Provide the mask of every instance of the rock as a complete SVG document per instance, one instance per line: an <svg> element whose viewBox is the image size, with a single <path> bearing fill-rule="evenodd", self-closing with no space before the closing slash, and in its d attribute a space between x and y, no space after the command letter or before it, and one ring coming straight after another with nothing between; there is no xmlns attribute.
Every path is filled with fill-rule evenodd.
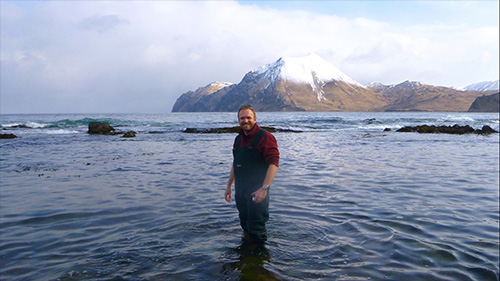
<svg viewBox="0 0 500 281"><path fill-rule="evenodd" d="M194 128L188 128L183 131L185 133L209 133L207 134L214 133L238 133L240 129L239 125L234 127L214 128L206 128L202 129Z"/></svg>
<svg viewBox="0 0 500 281"><path fill-rule="evenodd" d="M493 129L489 126L488 125L484 125L481 130L476 130L475 133L477 134L486 135L494 133L498 133L499 132Z"/></svg>
<svg viewBox="0 0 500 281"><path fill-rule="evenodd" d="M106 135L113 134L115 130L114 128L107 123L97 122L90 122L88 128L88 133L91 134L102 134Z"/></svg>
<svg viewBox="0 0 500 281"><path fill-rule="evenodd" d="M415 127L407 126L404 127L399 129L398 128L397 132L416 132L416 131Z"/></svg>
<svg viewBox="0 0 500 281"><path fill-rule="evenodd" d="M13 134L0 134L0 139L10 139L17 138L17 136Z"/></svg>
<svg viewBox="0 0 500 281"><path fill-rule="evenodd" d="M453 126L436 126L432 125L430 126L426 125L416 126L415 127L407 126L397 130L397 132L407 132L430 133L435 133L456 134L469 134L473 133L487 135L485 134L499 133L490 127L485 125L481 130L476 130L469 125L461 126L456 124Z"/></svg>
<svg viewBox="0 0 500 281"><path fill-rule="evenodd" d="M20 128L24 129L31 128L24 124L20 124L18 125L11 126L11 128Z"/></svg>
<svg viewBox="0 0 500 281"><path fill-rule="evenodd" d="M129 131L127 132L121 137L126 138L131 138L136 137L136 132L134 131Z"/></svg>
<svg viewBox="0 0 500 281"><path fill-rule="evenodd" d="M388 132L393 130L390 128L386 128L385 127L384 132Z"/></svg>
<svg viewBox="0 0 500 281"><path fill-rule="evenodd" d="M187 128L182 132L187 133L204 133L208 134L213 133L211 134L224 133L237 133L241 130L240 129L239 125L234 127L210 128L205 128L201 129L195 128ZM294 130L288 129L282 129L273 127L265 126L261 126L261 128L267 130L265 131L274 132L287 132L300 133L301 131Z"/></svg>
<svg viewBox="0 0 500 281"><path fill-rule="evenodd" d="M369 119L365 119L364 122L368 124L381 124L383 123L377 120L375 119L377 118L367 118Z"/></svg>

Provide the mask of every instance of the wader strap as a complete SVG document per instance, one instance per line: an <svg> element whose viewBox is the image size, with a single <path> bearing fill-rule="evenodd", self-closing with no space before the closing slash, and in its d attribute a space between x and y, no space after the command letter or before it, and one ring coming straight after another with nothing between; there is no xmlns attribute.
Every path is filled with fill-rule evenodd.
<svg viewBox="0 0 500 281"><path fill-rule="evenodd" d="M256 134L251 144L251 147L256 147L257 145L260 141L262 137L267 131L263 129L260 129ZM235 145L236 148L240 147L241 141L241 135L236 136Z"/></svg>
<svg viewBox="0 0 500 281"><path fill-rule="evenodd" d="M241 141L241 136L239 133L238 136L236 138L235 144L235 148L236 148L240 147Z"/></svg>
<svg viewBox="0 0 500 281"><path fill-rule="evenodd" d="M252 147L256 147L257 145L260 141L262 137L266 132L266 130L262 129L260 129L256 134L253 140L251 145Z"/></svg>

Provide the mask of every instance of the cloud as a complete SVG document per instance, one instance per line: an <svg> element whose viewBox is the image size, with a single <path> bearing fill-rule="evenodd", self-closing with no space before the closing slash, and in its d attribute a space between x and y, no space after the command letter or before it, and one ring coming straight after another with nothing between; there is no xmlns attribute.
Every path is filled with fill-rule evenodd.
<svg viewBox="0 0 500 281"><path fill-rule="evenodd" d="M178 95L217 80L238 83L247 72L284 56L300 56L315 52L361 83L378 82L389 84L410 80L439 85L461 86L498 77L498 26L476 25L465 23L399 23L364 16L344 17L340 14L313 12L299 9L281 10L229 1L139 1L135 2L73 1L25 2L1 1L1 113L27 112L169 112Z"/></svg>
<svg viewBox="0 0 500 281"><path fill-rule="evenodd" d="M122 19L116 15L108 15L100 16L94 15L96 16L89 17L82 20L79 24L79 26L85 29L90 30L94 30L100 33L104 33L113 29L117 26L123 24L130 24L129 20Z"/></svg>

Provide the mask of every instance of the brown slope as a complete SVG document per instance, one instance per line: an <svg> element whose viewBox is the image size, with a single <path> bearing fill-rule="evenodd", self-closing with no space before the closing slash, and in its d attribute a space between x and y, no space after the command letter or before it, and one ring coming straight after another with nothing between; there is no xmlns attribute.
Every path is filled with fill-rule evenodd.
<svg viewBox="0 0 500 281"><path fill-rule="evenodd" d="M451 88L428 85L417 82L407 81L397 85L388 86L379 84L365 88L339 81L331 81L325 84L319 81L315 81L314 85L277 79L273 82L263 79L263 75L255 73L249 73L239 84L228 86L213 93L214 88L210 85L200 88L196 91L183 94L176 102L173 111L234 111L244 104L252 105L257 111L400 111L409 111L462 112L467 111L476 98L489 92L465 91L459 91Z"/></svg>
<svg viewBox="0 0 500 281"><path fill-rule="evenodd" d="M485 92L469 91L461 91L446 87L428 85L417 82L406 81L400 84L391 86L379 86L371 88L376 92L381 94L387 99L388 105L383 110L398 110L405 111L414 110L440 112L458 112L467 111L471 104L477 97L483 95Z"/></svg>
<svg viewBox="0 0 500 281"><path fill-rule="evenodd" d="M205 103L209 102L216 102L220 97L222 95L230 89L232 83L222 82L213 82L203 87L199 87L196 91L189 91L181 95L176 101L173 107L172 112L186 112L201 111L205 111Z"/></svg>
<svg viewBox="0 0 500 281"><path fill-rule="evenodd" d="M320 97L318 99L318 90L314 91L310 85L306 84L299 84L291 82L283 83L291 100L296 106L307 111L376 111L387 105L386 101L382 95L367 88L363 88L340 81L331 81L323 85L316 85L316 89L321 89Z"/></svg>

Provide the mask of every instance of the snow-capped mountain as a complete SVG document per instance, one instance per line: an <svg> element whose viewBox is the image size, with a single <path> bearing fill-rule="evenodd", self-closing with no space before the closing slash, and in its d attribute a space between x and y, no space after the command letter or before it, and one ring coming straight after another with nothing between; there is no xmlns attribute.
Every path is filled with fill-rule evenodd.
<svg viewBox="0 0 500 281"><path fill-rule="evenodd" d="M336 111L367 110L371 107L384 105L383 98L348 76L331 64L315 54L297 58L284 57L247 73L240 83L230 90L227 95L221 98L217 111L232 111L238 108L241 104L248 103L258 110L271 111Z"/></svg>
<svg viewBox="0 0 500 281"><path fill-rule="evenodd" d="M285 57L248 72L238 84L222 83L213 83L198 89L194 92L190 91L180 96L171 111L219 111L234 112L243 104L251 105L258 111L382 111L386 110L407 111L467 111L474 99L484 93L476 91L462 91L451 88L428 85L419 82L409 81L393 85L386 85L375 83L365 86L351 78L325 60L315 54L297 58Z"/></svg>
<svg viewBox="0 0 500 281"><path fill-rule="evenodd" d="M313 53L304 57L285 57L281 58L275 62L261 67L250 72L249 74L253 76L259 76L262 81L266 81L267 83L266 87L275 83L278 78L285 83L291 82L289 83L305 84L309 85L319 101L325 100L325 94L322 87L327 83L333 81L339 81L359 87L365 88L365 86L351 78L334 66L316 54Z"/></svg>
<svg viewBox="0 0 500 281"><path fill-rule="evenodd" d="M359 87L365 87L365 86L351 78L334 66L316 54L313 53L307 56L295 58L296 57L284 57L273 63L268 64L253 71L259 73L266 73L265 78L273 81L278 77L286 81L292 81L298 83L306 83L314 87L315 83L320 82L325 83L333 80L342 81L346 83L355 85Z"/></svg>
<svg viewBox="0 0 500 281"><path fill-rule="evenodd" d="M499 80L495 80L497 81L486 81L472 84L463 88L466 91L498 91L499 89Z"/></svg>

